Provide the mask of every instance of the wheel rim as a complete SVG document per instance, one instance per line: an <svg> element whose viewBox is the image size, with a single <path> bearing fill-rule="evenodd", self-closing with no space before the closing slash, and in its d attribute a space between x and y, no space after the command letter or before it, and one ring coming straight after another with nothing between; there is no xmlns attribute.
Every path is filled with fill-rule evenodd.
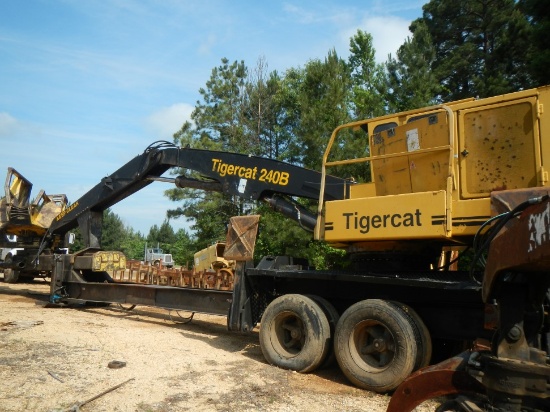
<svg viewBox="0 0 550 412"><path fill-rule="evenodd" d="M355 362L365 370L370 371L380 371L386 369L392 362L394 358L396 349L395 340L390 330L383 324L374 320L366 320L357 324L352 334L350 334L349 345L350 353Z"/></svg>
<svg viewBox="0 0 550 412"><path fill-rule="evenodd" d="M283 354L288 357L295 356L300 353L305 344L306 338L306 331L302 320L295 312L282 312L273 320L273 327L271 333L276 348Z"/></svg>

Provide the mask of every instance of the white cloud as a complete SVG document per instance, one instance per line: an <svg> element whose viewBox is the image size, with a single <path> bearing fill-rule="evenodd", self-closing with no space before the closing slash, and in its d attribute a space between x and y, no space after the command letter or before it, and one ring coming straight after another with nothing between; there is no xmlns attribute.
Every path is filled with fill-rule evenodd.
<svg viewBox="0 0 550 412"><path fill-rule="evenodd" d="M353 18L353 13L349 8L341 7L340 5L336 8L327 6L320 4L315 9L302 7L289 3L285 3L283 6L283 11L289 16L301 24L311 25L312 24L324 24L329 23L344 24L352 18Z"/></svg>
<svg viewBox="0 0 550 412"><path fill-rule="evenodd" d="M373 45L376 51L375 59L379 63L385 62L390 54L395 57L396 52L400 46L404 43L407 37L412 35L409 30L410 21L399 17L391 16L368 16L362 20L357 27L345 30L341 34L342 41L349 43L350 38L354 36L359 29L371 34L373 38Z"/></svg>
<svg viewBox="0 0 550 412"><path fill-rule="evenodd" d="M211 33L207 36L205 36L199 46L198 51L200 55L208 55L210 54L212 49L217 43L217 37L215 34Z"/></svg>
<svg viewBox="0 0 550 412"><path fill-rule="evenodd" d="M387 62L388 54L395 56L397 50L411 34L409 30L411 19L396 15L396 11L403 12L412 7L401 2L393 3L389 5L382 1L376 1L368 7L360 9L353 6L340 8L336 10L322 5L314 9L308 9L289 3L284 4L283 9L286 14L300 24L309 26L318 25L325 25L326 33L332 33L331 27L335 29L337 34L333 41L337 51L343 51L342 58L349 53L349 41L356 33L358 29L370 33L373 38L373 45L376 51L375 59L379 63Z"/></svg>
<svg viewBox="0 0 550 412"><path fill-rule="evenodd" d="M294 17L301 23L307 24L318 21L318 17L310 10L299 7L289 3L284 3L283 10L290 15Z"/></svg>
<svg viewBox="0 0 550 412"><path fill-rule="evenodd" d="M374 46L376 50L376 57L377 61L385 61L390 53L395 56L395 54L398 49L404 42L407 37L411 35L409 29L410 21L395 17L373 17L375 18L365 20L365 29L372 33Z"/></svg>
<svg viewBox="0 0 550 412"><path fill-rule="evenodd" d="M18 121L12 116L5 112L0 112L0 138L8 137L13 135L19 127Z"/></svg>
<svg viewBox="0 0 550 412"><path fill-rule="evenodd" d="M178 131L186 120L190 120L191 113L194 109L194 106L184 103L178 103L170 106L162 108L149 116L146 120L146 128L158 139L172 141L173 134Z"/></svg>

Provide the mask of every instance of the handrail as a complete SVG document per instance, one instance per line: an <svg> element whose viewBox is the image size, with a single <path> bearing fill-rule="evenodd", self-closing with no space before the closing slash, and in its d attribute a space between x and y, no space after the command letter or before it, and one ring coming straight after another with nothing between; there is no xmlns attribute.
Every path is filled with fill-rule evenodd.
<svg viewBox="0 0 550 412"><path fill-rule="evenodd" d="M314 231L315 239L321 239L321 230L324 220L322 219L324 203L324 196L326 184L327 168L328 167L350 164L363 163L370 161L407 156L413 154L418 154L449 150L449 158L448 179L446 187L447 196L446 209L446 228L447 232L451 232L451 211L452 187L457 184L454 180L453 167L455 132L456 127L455 122L454 113L448 105L440 104L442 105L433 106L426 110L413 110L406 112L370 119L366 121L358 121L339 126L332 133L323 156L321 171L321 183L317 214L318 214L317 224ZM443 110L447 113L449 129L449 144L437 147L420 149L413 152L406 151L397 153L377 155L345 160L328 161L328 157L338 134L343 129L356 127L370 123L375 120L393 119L397 117L410 116L421 113L430 114L441 110Z"/></svg>
<svg viewBox="0 0 550 412"><path fill-rule="evenodd" d="M372 156L365 157L361 158L351 159L337 161L327 162L326 165L329 166L335 166L349 164L360 163L372 160L387 159L387 158L400 157L405 155L409 155L412 153L416 154L423 153L439 151L444 151L452 148L452 145L448 144L450 145L439 146L432 148L420 149L413 152L406 151L402 152L387 154Z"/></svg>

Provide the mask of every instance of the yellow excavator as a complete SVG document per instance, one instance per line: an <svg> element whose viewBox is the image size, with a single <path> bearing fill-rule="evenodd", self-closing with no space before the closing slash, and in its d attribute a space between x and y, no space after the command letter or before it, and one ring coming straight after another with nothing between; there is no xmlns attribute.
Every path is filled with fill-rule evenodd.
<svg viewBox="0 0 550 412"><path fill-rule="evenodd" d="M21 278L27 279L39 276L48 276L48 271L34 269L32 262L38 255L39 241L45 234L55 218L65 209L68 203L67 197L63 194L47 195L43 189L31 202L32 183L10 166L8 170L5 185L5 196L0 199L0 246L2 250L0 268L4 268L4 281L8 283L15 283Z"/></svg>
<svg viewBox="0 0 550 412"><path fill-rule="evenodd" d="M481 225L493 215L508 210L549 185L550 133L550 120L544 110L550 108L550 87L542 87L484 99L467 99L356 122L340 126L333 132L323 159L323 175L348 173L356 177L357 183L349 187L349 194L344 199L329 201L323 198L324 186L321 190L315 236L334 246L361 253L370 264L374 264L376 255L386 263L397 260L404 269L410 269L411 265L434 265L443 247L458 247L470 245ZM355 152L345 151L347 147L356 147Z"/></svg>

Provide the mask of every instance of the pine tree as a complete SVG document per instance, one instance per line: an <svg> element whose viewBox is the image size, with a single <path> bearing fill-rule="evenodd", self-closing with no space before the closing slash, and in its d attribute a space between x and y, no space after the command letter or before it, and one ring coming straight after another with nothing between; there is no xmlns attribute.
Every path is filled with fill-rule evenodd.
<svg viewBox="0 0 550 412"><path fill-rule="evenodd" d="M408 38L398 50L395 58L389 56L386 66L387 70L387 96L389 112L398 112L426 106L436 103L435 97L440 93L439 83L431 69L435 56L435 52L428 29L423 22L418 21L413 24L412 30L414 34L412 38Z"/></svg>
<svg viewBox="0 0 550 412"><path fill-rule="evenodd" d="M350 121L350 86L351 82L349 69L345 61L338 56L335 50L331 50L323 61L318 59L309 61L306 65L303 74L303 79L299 84L297 100L300 107L300 113L299 122L296 127L296 140L294 144L293 157L304 166L316 170L320 170L323 155L332 131L339 125Z"/></svg>
<svg viewBox="0 0 550 412"><path fill-rule="evenodd" d="M348 64L351 75L351 89L354 115L357 120L379 116L385 114L385 106L383 89L384 87L384 66L375 62L375 52L372 35L359 29L356 34L350 40L350 55L348 60Z"/></svg>
<svg viewBox="0 0 550 412"><path fill-rule="evenodd" d="M528 50L528 65L530 74L533 79L534 85L538 86L550 84L550 70L547 69L550 67L550 2L547 0L520 0L518 3L518 8L527 18L530 24L528 44L524 45Z"/></svg>
<svg viewBox="0 0 550 412"><path fill-rule="evenodd" d="M484 97L516 90L530 85L530 80L527 75L525 40L528 33L519 29L526 24L524 16L517 12L514 0L432 0L423 7L423 17L415 21L412 28L421 28L420 23L426 24L437 54L431 67L438 81L443 87L439 98L446 101L475 96Z"/></svg>

